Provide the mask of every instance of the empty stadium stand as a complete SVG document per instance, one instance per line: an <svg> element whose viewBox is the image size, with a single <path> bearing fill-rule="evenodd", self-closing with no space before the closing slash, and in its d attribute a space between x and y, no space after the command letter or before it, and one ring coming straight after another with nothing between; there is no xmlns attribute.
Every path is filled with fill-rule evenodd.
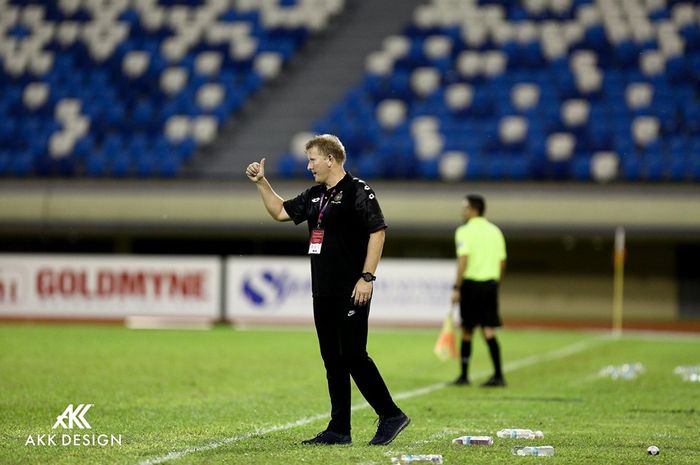
<svg viewBox="0 0 700 465"><path fill-rule="evenodd" d="M274 78L310 35L325 29L330 18L342 11L344 0L259 1L255 0L158 1L154 0L72 0L18 1L0 0L0 175L9 176L170 177L176 177L198 148L214 141L221 125L270 79Z"/></svg>
<svg viewBox="0 0 700 465"><path fill-rule="evenodd" d="M433 0L415 10L414 16L401 35L387 36L381 48L367 56L365 77L310 128L310 132L338 134L354 157L349 168L367 178L467 180L543 180L679 182L700 180L700 6L699 2L650 0L528 0L519 1ZM290 141L290 150L279 161L280 174L290 178L301 177L305 167L303 143L309 133L302 132Z"/></svg>
<svg viewBox="0 0 700 465"><path fill-rule="evenodd" d="M273 155L279 175L289 179L306 177L303 143L310 133L330 132L340 135L351 155L348 168L366 178L425 180L652 182L684 183L700 180L700 2L655 0L430 0L417 7L399 35L388 28L381 47L365 56L364 75L331 105L326 114L290 138L288 152ZM268 81L278 78L283 87L285 67L311 37L327 28L330 20L344 12L345 0L0 0L0 175L6 178L43 177L177 178L194 165L205 166L197 171L211 177L220 165L207 169L201 148L229 144L220 131ZM238 136L232 150L244 151L272 120L260 119L257 129ZM294 119L275 135L286 138ZM299 94L291 85L288 94Z"/></svg>

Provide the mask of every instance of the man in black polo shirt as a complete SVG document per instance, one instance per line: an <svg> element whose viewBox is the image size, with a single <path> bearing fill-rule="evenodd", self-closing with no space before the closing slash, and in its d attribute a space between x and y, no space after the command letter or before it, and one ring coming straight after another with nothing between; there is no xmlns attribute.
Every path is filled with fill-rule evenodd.
<svg viewBox="0 0 700 465"><path fill-rule="evenodd" d="M295 198L285 201L273 190L264 173L265 159L247 165L246 174L256 185L269 214L277 221L293 220L296 225L307 221L310 236L309 249L311 264L314 319L322 358L325 366L331 403L331 419L326 429L311 439L305 440L302 444L351 444L351 375L360 391L379 416L378 429L370 445L388 445L410 422L410 418L404 414L394 402L376 366L366 351L369 312L375 272L382 254L386 225L374 192L365 182L350 175L344 170L345 150L338 137L326 134L312 138L306 145L307 167L318 184L308 189Z"/></svg>

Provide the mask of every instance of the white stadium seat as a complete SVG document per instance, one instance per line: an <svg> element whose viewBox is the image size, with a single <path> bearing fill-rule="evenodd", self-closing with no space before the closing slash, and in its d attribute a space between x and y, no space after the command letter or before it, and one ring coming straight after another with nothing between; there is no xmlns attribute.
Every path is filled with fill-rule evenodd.
<svg viewBox="0 0 700 465"><path fill-rule="evenodd" d="M431 160L436 158L443 152L445 140L443 136L437 132L425 132L427 133L419 134L415 139L416 155L419 160Z"/></svg>
<svg viewBox="0 0 700 465"><path fill-rule="evenodd" d="M147 9L142 9L140 16L140 22L144 29L150 32L154 32L158 30L162 27L165 22L166 17L164 8L154 7Z"/></svg>
<svg viewBox="0 0 700 465"><path fill-rule="evenodd" d="M454 111L458 111L466 109L470 107L472 103L474 91L471 85L460 83L458 84L452 84L447 87L445 94L445 99L448 107Z"/></svg>
<svg viewBox="0 0 700 465"><path fill-rule="evenodd" d="M596 68L588 68L590 69L585 69L575 74L576 87L580 93L587 94L597 92L601 89L603 81L603 76L601 71Z"/></svg>
<svg viewBox="0 0 700 465"><path fill-rule="evenodd" d="M540 88L535 84L521 83L514 86L511 91L511 101L514 107L520 111L526 111L538 106L540 95Z"/></svg>
<svg viewBox="0 0 700 465"><path fill-rule="evenodd" d="M609 151L595 152L591 158L590 167L590 173L592 178L599 183L606 183L612 181L618 177L619 166L620 162L619 157L616 152Z"/></svg>
<svg viewBox="0 0 700 465"><path fill-rule="evenodd" d="M591 50L578 50L573 52L571 56L569 61L570 65L570 69L574 72L581 72L591 68L596 68L598 60L597 54Z"/></svg>
<svg viewBox="0 0 700 465"><path fill-rule="evenodd" d="M148 68L150 60L150 53L143 51L129 51L124 57L122 64L122 72L128 77L134 79L143 75Z"/></svg>
<svg viewBox="0 0 700 465"><path fill-rule="evenodd" d="M180 142L191 135L191 123L188 117L181 115L175 115L167 119L165 126L165 135L168 140L175 143Z"/></svg>
<svg viewBox="0 0 700 465"><path fill-rule="evenodd" d="M30 56L28 64L28 68L31 73L36 76L42 76L47 74L53 67L55 59L53 52L43 50Z"/></svg>
<svg viewBox="0 0 700 465"><path fill-rule="evenodd" d="M31 110L34 110L42 106L47 102L50 90L48 84L43 82L34 82L29 84L24 88L23 95L23 103L25 107Z"/></svg>
<svg viewBox="0 0 700 465"><path fill-rule="evenodd" d="M562 30L563 37L566 42L567 46L577 43L584 39L585 33L585 29L581 23L575 22L570 22L565 24Z"/></svg>
<svg viewBox="0 0 700 465"><path fill-rule="evenodd" d="M534 42L539 36L539 27L536 22L530 21L521 21L516 25L515 30L515 37L518 43L524 44L525 43Z"/></svg>
<svg viewBox="0 0 700 465"><path fill-rule="evenodd" d="M90 119L83 115L69 117L68 119L64 124L64 132L70 135L76 140L84 136L88 133L90 126Z"/></svg>
<svg viewBox="0 0 700 465"><path fill-rule="evenodd" d="M575 139L573 135L568 133L554 133L548 136L546 144L547 156L553 162L566 161L572 158L575 147Z"/></svg>
<svg viewBox="0 0 700 465"><path fill-rule="evenodd" d="M75 145L76 140L74 136L69 133L63 132L55 132L50 137L48 147L49 154L52 158L57 159L65 158L67 156L71 153Z"/></svg>
<svg viewBox="0 0 700 465"><path fill-rule="evenodd" d="M66 121L79 115L81 111L82 107L81 101L77 99L64 98L58 101L54 109L54 115L57 120L62 121Z"/></svg>
<svg viewBox="0 0 700 465"><path fill-rule="evenodd" d="M602 16L600 10L596 4L591 3L582 5L576 10L576 20L582 25L587 28L596 25L601 24L602 20Z"/></svg>
<svg viewBox="0 0 700 465"><path fill-rule="evenodd" d="M63 21L58 27L55 34L57 40L60 45L64 47L68 47L72 45L76 42L80 35L81 30L79 23L71 21Z"/></svg>
<svg viewBox="0 0 700 465"><path fill-rule="evenodd" d="M238 40L231 41L229 45L229 53L232 58L236 60L242 61L250 59L255 55L258 45L257 40L249 37L245 37Z"/></svg>
<svg viewBox="0 0 700 465"><path fill-rule="evenodd" d="M163 92L168 95L173 95L181 91L187 83L188 77L187 69L182 67L172 67L164 70L160 78L160 87Z"/></svg>
<svg viewBox="0 0 700 465"><path fill-rule="evenodd" d="M424 29L428 29L433 27L438 26L439 20L439 16L436 10L427 5L422 5L417 7L414 11L413 16L413 23L418 27Z"/></svg>
<svg viewBox="0 0 700 465"><path fill-rule="evenodd" d="M376 109L377 119L381 126L385 129L394 129L404 122L407 112L406 104L403 101L394 99L386 99L378 104Z"/></svg>
<svg viewBox="0 0 700 465"><path fill-rule="evenodd" d="M523 0L523 4L526 10L531 14L536 16L542 14L547 8L548 4L548 0Z"/></svg>
<svg viewBox="0 0 700 465"><path fill-rule="evenodd" d="M196 74L208 76L215 76L220 72L222 61L221 53L212 51L207 51L205 52L201 52L196 56L194 69Z"/></svg>
<svg viewBox="0 0 700 465"><path fill-rule="evenodd" d="M515 39L516 35L515 27L509 23L504 22L500 22L491 26L491 36L494 42L500 46Z"/></svg>
<svg viewBox="0 0 700 465"><path fill-rule="evenodd" d="M217 135L218 125L217 121L215 117L202 115L192 119L191 126L192 135L197 142L201 144L208 144L214 141Z"/></svg>
<svg viewBox="0 0 700 465"><path fill-rule="evenodd" d="M671 18L675 25L679 28L692 24L697 21L694 5L691 3L679 3L674 5L671 10Z"/></svg>
<svg viewBox="0 0 700 465"><path fill-rule="evenodd" d="M389 76L393 71L394 65L394 61L390 55L385 51L376 51L371 53L366 57L365 64L365 69L368 73L381 76Z"/></svg>
<svg viewBox="0 0 700 465"><path fill-rule="evenodd" d="M280 73L282 68L283 60L282 56L276 52L262 52L256 56L254 63L254 68L257 73L265 79L268 80L276 78Z"/></svg>
<svg viewBox="0 0 700 465"><path fill-rule="evenodd" d="M400 35L394 35L388 37L383 40L382 48L391 58L395 60L403 57L407 54L410 49L410 40L406 36Z"/></svg>
<svg viewBox="0 0 700 465"><path fill-rule="evenodd" d="M439 128L439 122L437 118L433 116L422 116L412 119L410 127L411 134L415 139L427 134L434 134L438 132Z"/></svg>
<svg viewBox="0 0 700 465"><path fill-rule="evenodd" d="M428 67L415 68L410 77L410 81L411 87L415 94L422 98L426 97L434 93L440 86L441 75L437 69Z"/></svg>
<svg viewBox="0 0 700 465"><path fill-rule="evenodd" d="M173 36L165 39L161 42L161 54L165 57L168 62L173 63L180 61L186 54L188 48L185 42L178 36Z"/></svg>
<svg viewBox="0 0 700 465"><path fill-rule="evenodd" d="M632 124L632 135L635 143L641 146L646 146L658 139L660 127L658 118L650 116L640 116L633 119Z"/></svg>
<svg viewBox="0 0 700 465"><path fill-rule="evenodd" d="M208 83L199 88L196 95L196 102L199 107L206 111L211 110L221 105L225 96L225 88L220 84Z"/></svg>
<svg viewBox="0 0 700 465"><path fill-rule="evenodd" d="M635 110L648 107L651 105L653 97L653 87L647 83L632 83L627 86L625 94L625 98L628 108Z"/></svg>
<svg viewBox="0 0 700 465"><path fill-rule="evenodd" d="M558 15L562 15L570 9L572 5L572 0L550 0L550 8L554 13Z"/></svg>
<svg viewBox="0 0 700 465"><path fill-rule="evenodd" d="M431 36L426 39L424 43L424 54L430 59L438 59L447 57L450 55L452 48L452 42L448 36L439 36Z"/></svg>
<svg viewBox="0 0 700 465"><path fill-rule="evenodd" d="M499 121L499 139L506 144L513 144L523 142L527 136L528 124L526 118L519 116L506 116Z"/></svg>
<svg viewBox="0 0 700 465"><path fill-rule="evenodd" d="M483 58L483 73L488 77L492 78L502 74L505 72L507 65L507 59L505 53L496 50L484 53Z"/></svg>
<svg viewBox="0 0 700 465"><path fill-rule="evenodd" d="M462 51L457 59L457 70L464 78L472 78L479 75L481 73L482 65L482 58L480 53L473 51Z"/></svg>
<svg viewBox="0 0 700 465"><path fill-rule="evenodd" d="M488 30L486 26L480 23L475 23L473 24L466 24L462 26L461 32L461 36L465 43L471 48L479 48L484 44L488 37Z"/></svg>
<svg viewBox="0 0 700 465"><path fill-rule="evenodd" d="M438 167L440 178L446 181L456 182L463 179L467 172L469 163L469 158L466 153L457 151L451 151L445 153L441 158Z"/></svg>
<svg viewBox="0 0 700 465"><path fill-rule="evenodd" d="M67 15L70 16L77 12L77 11L83 4L83 0L58 0L58 5L62 12Z"/></svg>
<svg viewBox="0 0 700 465"><path fill-rule="evenodd" d="M642 74L649 77L657 76L665 72L666 57L660 52L656 50L649 50L641 53L640 56L640 63L639 63Z"/></svg>
<svg viewBox="0 0 700 465"><path fill-rule="evenodd" d="M296 159L300 161L306 161L307 157L305 148L306 144L314 135L313 133L307 131L299 132L293 136L290 142L290 152L294 157Z"/></svg>
<svg viewBox="0 0 700 465"><path fill-rule="evenodd" d="M590 105L588 101L583 99L572 99L564 102L561 106L561 119L566 127L573 128L584 126L588 123L590 112Z"/></svg>

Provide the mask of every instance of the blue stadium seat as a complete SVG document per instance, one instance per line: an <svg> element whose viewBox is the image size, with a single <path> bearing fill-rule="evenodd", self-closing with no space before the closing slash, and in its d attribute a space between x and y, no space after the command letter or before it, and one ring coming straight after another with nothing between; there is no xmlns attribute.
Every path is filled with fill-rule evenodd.
<svg viewBox="0 0 700 465"><path fill-rule="evenodd" d="M182 163L193 156L198 144L191 138L168 149L176 158L164 157L151 151L154 144L165 132L166 121L177 115L196 117L204 111L214 116L220 125L241 108L244 102L260 89L264 80L253 65L261 52L276 52L286 63L307 39L313 22L322 14L325 23L338 10L329 5L319 4L315 16L295 15L295 23L271 27L264 25L257 5L239 11L237 5L223 5L224 11L216 10L212 24L205 25L192 44L189 38L184 50L177 50L170 39L191 27L168 15L173 7L187 12L190 18L202 16L203 10L220 8L210 2L161 0L157 3L168 22L149 26L151 2L119 2L111 5L117 14L103 14L98 4L81 2L78 11L69 13L65 4L46 0L34 0L30 2L14 2L21 16L23 8L39 4L46 13L41 20L56 32L38 48L31 47L30 53L51 53L54 60L44 63L41 70L27 69L16 74L8 65L12 58L0 56L0 152L11 151L3 172L21 175L71 176L76 174L91 176L177 176ZM88 134L79 128L68 145L73 145L73 153L56 159L47 158L48 135L66 130L62 123L58 129L49 127L56 122L52 110L64 99L77 99L80 103L78 114L88 118ZM196 105L195 92L206 83L218 83L226 88L224 101L200 108ZM25 85L35 81L47 83L50 90L47 101L26 109L22 102ZM198 53L213 50L222 54L221 69L215 72L199 72L195 63ZM181 66L187 70L188 80L166 92L161 79L164 71L171 66ZM8 33L21 43L35 32L20 20L17 25L0 31L0 43ZM250 35L252 47L246 52L233 51L230 34L234 21L237 26L247 26L236 31L236 45ZM295 1L283 0L282 4L266 5L267 9L284 8L285 13L304 13L303 5ZM113 140L131 140L134 134L147 139L129 149L134 161L121 152L125 144ZM99 37L93 37L82 27L95 20L106 26ZM147 62L125 64L130 52L144 52ZM76 37L67 39L62 27L65 22L66 30L77 25ZM31 144L18 142L17 133L22 134L22 141L32 140ZM36 118L45 119L50 125L43 125Z"/></svg>
<svg viewBox="0 0 700 465"><path fill-rule="evenodd" d="M591 166L591 161L589 157L584 156L580 156L575 158L573 165L573 179L580 181L586 181L590 180L591 176L590 171Z"/></svg>

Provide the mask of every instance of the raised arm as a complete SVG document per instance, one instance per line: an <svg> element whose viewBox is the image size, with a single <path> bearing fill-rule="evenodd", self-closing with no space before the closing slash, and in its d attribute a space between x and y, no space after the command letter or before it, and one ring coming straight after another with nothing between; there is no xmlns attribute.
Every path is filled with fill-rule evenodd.
<svg viewBox="0 0 700 465"><path fill-rule="evenodd" d="M291 219L283 207L284 199L277 194L265 177L265 158L261 158L260 162L254 162L248 165L246 169L246 174L249 179L256 184L266 209L272 218L278 221L288 221Z"/></svg>

